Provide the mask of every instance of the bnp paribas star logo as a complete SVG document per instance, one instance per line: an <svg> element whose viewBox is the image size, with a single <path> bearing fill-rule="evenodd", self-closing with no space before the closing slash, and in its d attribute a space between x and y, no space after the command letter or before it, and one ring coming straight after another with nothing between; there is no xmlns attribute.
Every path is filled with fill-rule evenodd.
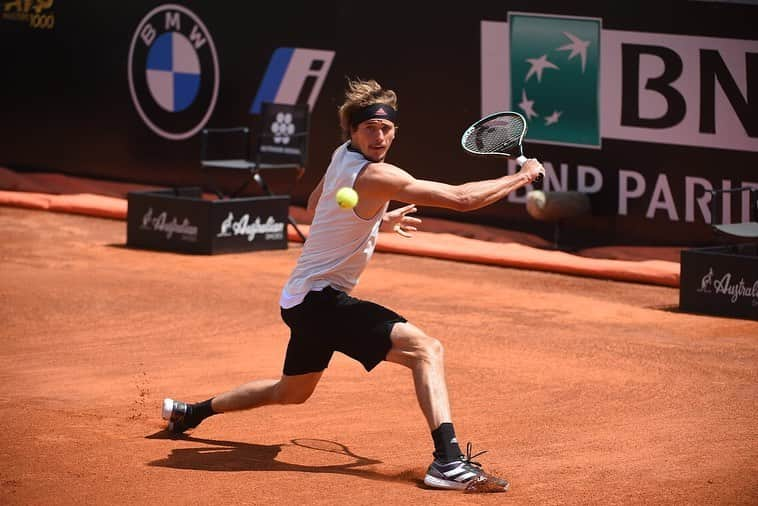
<svg viewBox="0 0 758 506"><path fill-rule="evenodd" d="M581 18L512 13L509 17L510 47L511 104L514 109L522 113L528 122L528 140L548 143L592 147L600 147L600 58L601 20L592 18Z"/></svg>

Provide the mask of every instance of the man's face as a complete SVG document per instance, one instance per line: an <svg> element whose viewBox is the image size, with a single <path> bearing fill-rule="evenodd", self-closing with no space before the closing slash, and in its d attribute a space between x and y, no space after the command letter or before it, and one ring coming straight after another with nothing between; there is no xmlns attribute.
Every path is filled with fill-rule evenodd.
<svg viewBox="0 0 758 506"><path fill-rule="evenodd" d="M368 159L375 162L383 161L395 137L396 129L394 123L383 119L370 119L359 124L353 130L351 136L351 141L354 147L357 147L364 155Z"/></svg>

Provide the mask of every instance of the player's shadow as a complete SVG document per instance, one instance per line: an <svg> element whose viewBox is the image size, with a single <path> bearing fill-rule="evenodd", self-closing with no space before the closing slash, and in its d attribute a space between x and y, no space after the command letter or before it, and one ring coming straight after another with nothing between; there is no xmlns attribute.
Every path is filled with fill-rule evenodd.
<svg viewBox="0 0 758 506"><path fill-rule="evenodd" d="M184 435L178 436L163 430L145 437L149 439L172 439L207 445L201 447L173 448L167 457L148 462L148 466L165 467L179 469L231 472L246 471L275 471L317 473L328 473L354 476L377 481L408 482L418 485L424 483L415 477L415 471L405 471L395 475L384 474L365 467L383 463L381 461L357 455L340 443L326 440L294 439L285 444L263 445L233 441L206 439ZM290 445L299 446L313 452L327 452L349 457L351 462L331 465L303 465L276 460L283 447Z"/></svg>

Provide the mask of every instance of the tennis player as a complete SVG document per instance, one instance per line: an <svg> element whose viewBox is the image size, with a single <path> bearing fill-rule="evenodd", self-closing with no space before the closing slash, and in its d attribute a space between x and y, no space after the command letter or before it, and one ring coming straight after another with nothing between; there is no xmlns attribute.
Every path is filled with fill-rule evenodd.
<svg viewBox="0 0 758 506"><path fill-rule="evenodd" d="M305 402L314 391L334 352L340 352L359 361L368 372L383 361L396 363L411 369L418 402L428 424L434 446L433 459L423 481L430 487L478 492L506 491L510 485L507 481L484 472L475 460L469 443L465 456L459 445L453 425L444 371L442 344L393 310L350 295L373 253L379 229L393 231L409 237L422 221L412 215L417 205L469 211L492 204L545 172L538 160L529 159L516 174L458 185L417 179L400 167L384 162L397 133L397 97L394 91L382 88L375 80L348 80L344 103L339 107L339 117L345 143L336 148L326 172L308 199L308 209L315 212L309 234L296 265L281 293L281 315L291 332L281 378L252 381L202 402L193 404L164 399L163 418L169 420L168 430L177 434L193 428L212 414L251 409L272 404L296 404ZM345 186L354 188L359 195L358 203L351 211L338 207L335 192ZM408 204L388 211L390 200Z"/></svg>

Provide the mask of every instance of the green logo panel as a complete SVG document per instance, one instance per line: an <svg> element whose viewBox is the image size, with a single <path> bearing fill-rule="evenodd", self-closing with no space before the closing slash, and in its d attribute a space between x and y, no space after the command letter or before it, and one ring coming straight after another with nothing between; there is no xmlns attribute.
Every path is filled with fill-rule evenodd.
<svg viewBox="0 0 758 506"><path fill-rule="evenodd" d="M528 122L527 140L558 144L596 147L600 147L600 57L601 23L599 19L516 14L511 14L509 18L511 95L512 109L522 113Z"/></svg>

